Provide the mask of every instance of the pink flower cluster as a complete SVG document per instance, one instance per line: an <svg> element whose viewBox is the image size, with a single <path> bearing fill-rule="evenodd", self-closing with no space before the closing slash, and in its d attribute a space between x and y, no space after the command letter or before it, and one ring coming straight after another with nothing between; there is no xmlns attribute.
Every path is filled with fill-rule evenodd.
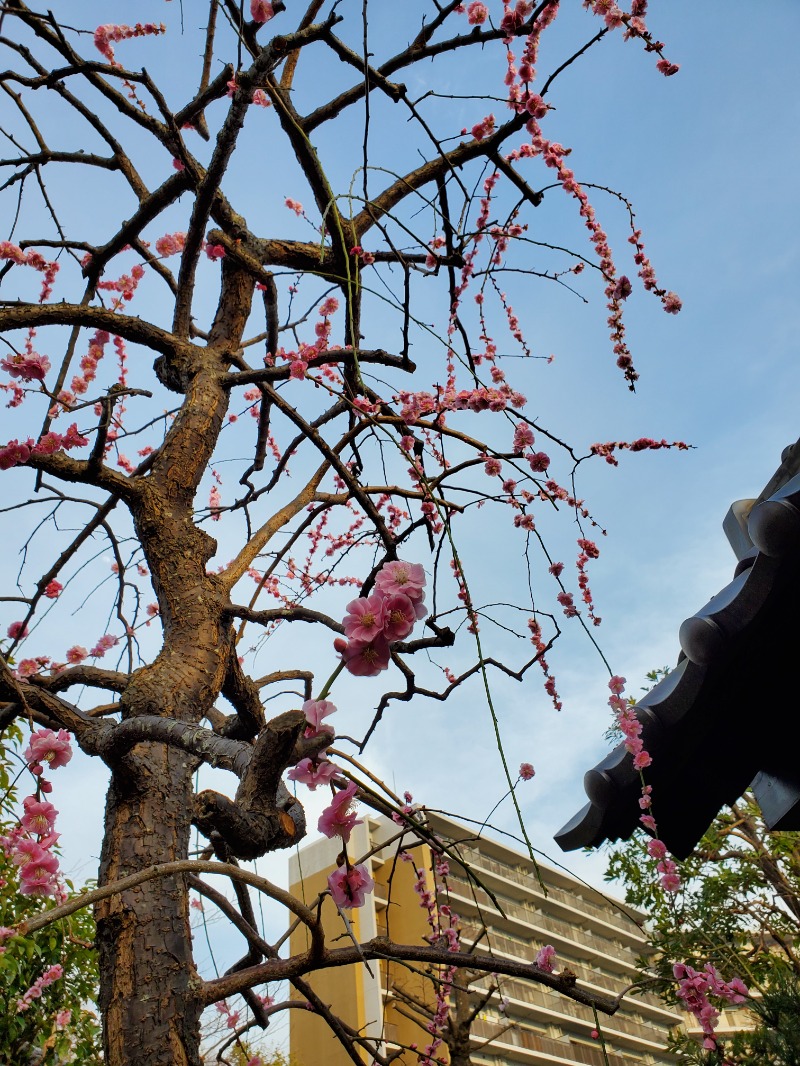
<svg viewBox="0 0 800 1066"><path fill-rule="evenodd" d="M541 625L535 617L531 617L527 624L531 635L530 639L536 650L536 658L544 677L544 686L545 690L552 700L556 711L560 711L562 707L562 702L557 691L555 679L551 672L546 656L548 645L543 638Z"/></svg>
<svg viewBox="0 0 800 1066"><path fill-rule="evenodd" d="M24 757L33 773L38 776L43 772L42 763L47 763L52 770L65 765L72 759L72 751L68 732L62 728L57 733L49 729L42 728L32 733L29 744L24 753Z"/></svg>
<svg viewBox="0 0 800 1066"><path fill-rule="evenodd" d="M25 265L43 274L42 286L38 302L43 302L51 295L56 275L60 266L55 262L48 261L38 252L33 249L23 250L11 242L6 240L0 242L0 260L7 260L19 265Z"/></svg>
<svg viewBox="0 0 800 1066"><path fill-rule="evenodd" d="M551 973L554 969L556 952L553 946L549 945L544 945L538 952L535 961L535 965L546 972Z"/></svg>
<svg viewBox="0 0 800 1066"><path fill-rule="evenodd" d="M426 391L412 392L404 391L397 394L396 401L401 404L401 418L411 426L425 416L441 417L447 411L467 410L477 413L487 410L501 412L510 408L519 409L525 406L527 401L525 396L510 387L506 382L497 388L487 387L459 390L451 388L437 390L436 395Z"/></svg>
<svg viewBox="0 0 800 1066"><path fill-rule="evenodd" d="M616 675L609 680L608 686L612 694L608 702L612 709L616 713L618 725L625 738L625 748L633 757L633 764L635 769L640 771L652 764L652 758L645 749L641 737L641 724L635 714L633 708L622 696L626 679Z"/></svg>
<svg viewBox="0 0 800 1066"><path fill-rule="evenodd" d="M587 607L589 616L596 627L602 621L594 612L594 603L586 567L589 561L599 558L599 549L594 542L585 538L580 538L577 542L580 552L576 560L576 565L578 572L578 582L582 598Z"/></svg>
<svg viewBox="0 0 800 1066"><path fill-rule="evenodd" d="M253 20L258 23L264 23L273 18L275 14L272 3L267 0L251 0L250 9Z"/></svg>
<svg viewBox="0 0 800 1066"><path fill-rule="evenodd" d="M710 1051L719 1050L719 1045L714 1033L720 1013L707 997L711 995L735 1005L745 1002L750 992L740 978L736 977L729 982L724 981L714 966L708 962L702 971L697 971L687 964L679 963L673 966L674 977L679 983L678 996L683 1002L687 1011L695 1016L704 1034L703 1048Z"/></svg>
<svg viewBox="0 0 800 1066"><path fill-rule="evenodd" d="M24 994L23 997L17 1000L17 1013L21 1013L28 1009L34 1000L40 998L44 989L63 976L63 967L59 964L55 964L47 968L44 972Z"/></svg>
<svg viewBox="0 0 800 1066"><path fill-rule="evenodd" d="M339 307L339 301L331 295L321 303L318 308L319 320L315 324L316 341L312 344L301 343L296 350L286 351L282 348L276 353L270 353L289 363L290 377L296 380L302 380L306 378L308 371L308 363L330 347L331 324L330 317L335 314ZM302 213L301 204L296 205Z"/></svg>
<svg viewBox="0 0 800 1066"><path fill-rule="evenodd" d="M428 877L423 869L415 865L411 853L404 851L400 853L400 859L412 865L415 875L413 887L422 908L426 911L428 924L431 930L426 939L432 944L446 946L448 951L457 952L460 948L460 919L447 903L439 903L438 894L448 895L447 878L450 872L448 859L442 854L434 854L434 864L433 869L436 894L430 891ZM436 988L435 1012L426 1027L432 1038L422 1051L420 1057L421 1066L439 1066L441 1059L433 1058L443 1042L441 1035L447 1023L450 1005L450 996L456 969L452 966L442 966Z"/></svg>
<svg viewBox="0 0 800 1066"><path fill-rule="evenodd" d="M328 784L339 771L338 767L327 759L322 750L316 756L303 758L286 775L291 780L306 784L313 792L319 785ZM334 734L333 727L328 724L322 724L323 719L335 713L337 709L334 704L326 700L307 700L302 707L308 724L303 735L309 740L327 733L332 741Z"/></svg>
<svg viewBox="0 0 800 1066"><path fill-rule="evenodd" d="M86 447L89 442L88 438L82 436L78 431L76 423L72 423L63 435L51 431L45 434L35 443L32 438L22 442L15 439L0 448L0 470L7 470L14 466L26 463L33 456L47 456L52 455L62 450L66 451L76 447Z"/></svg>
<svg viewBox="0 0 800 1066"><path fill-rule="evenodd" d="M334 901L338 907L355 908L363 906L366 894L371 893L374 888L374 881L364 865L360 864L354 866L345 864L336 869L327 879L328 886Z"/></svg>
<svg viewBox="0 0 800 1066"><path fill-rule="evenodd" d="M36 795L27 796L23 801L23 813L19 822L8 835L0 837L0 846L20 872L20 893L31 896L60 896L61 888L58 882L59 861L52 850L58 839L58 834L53 831L58 812L50 802L39 798L40 794L51 792L52 786L43 777L43 763L54 769L69 762L72 756L68 733L64 729L56 733L48 729L41 729L32 734L28 746L23 754L30 770L39 780Z"/></svg>
<svg viewBox="0 0 800 1066"><path fill-rule="evenodd" d="M352 865L345 853L345 862L329 875L327 881L331 896L337 907L351 908L363 906L366 894L374 890L374 881L364 864ZM350 782L345 788L336 792L331 803L323 812L318 821L318 830L329 838L340 837L346 847L354 827L362 822L351 808L359 790L354 782Z"/></svg>
<svg viewBox="0 0 800 1066"><path fill-rule="evenodd" d="M94 43L96 47L112 66L117 66L113 44L120 41L139 37L162 34L166 32L165 24L148 23L144 24L138 23L134 26L109 24L98 26L94 34Z"/></svg>
<svg viewBox="0 0 800 1066"><path fill-rule="evenodd" d="M646 52L656 52L660 57L656 65L659 72L668 77L673 76L680 69L678 65L671 62L663 56L663 42L654 39L644 23L649 0L632 0L630 13L622 10L614 0L584 0L584 7L603 18L608 29L616 29L625 26L624 40L639 38L643 40Z"/></svg>
<svg viewBox="0 0 800 1066"><path fill-rule="evenodd" d="M495 129L495 118L493 114L489 114L471 128L472 137L477 141L481 141L491 136Z"/></svg>
<svg viewBox="0 0 800 1066"><path fill-rule="evenodd" d="M226 1018L226 1027L234 1030L239 1023L240 1017L240 1012L231 1009L225 1000L221 1000L214 1005L217 1011Z"/></svg>
<svg viewBox="0 0 800 1066"><path fill-rule="evenodd" d="M9 241L0 241L0 261L7 261L18 265L29 266L43 275L39 297L39 303L44 303L52 293L59 266L56 262L47 261L40 253L32 249L24 251L18 246ZM48 358L34 351L33 344L36 333L36 327L29 327L24 344L24 351L0 362L0 366L11 374L12 379L19 378L25 381L37 380L42 382L50 366ZM11 392L11 398L8 402L8 407L18 407L25 397L25 391L13 380L0 385L0 389Z"/></svg>
<svg viewBox="0 0 800 1066"><path fill-rule="evenodd" d="M318 830L329 838L340 837L346 845L349 840L350 836L356 825L361 824L362 820L358 818L352 806L358 792L358 788L354 782L350 782L345 788L336 792L331 803L321 814L318 823Z"/></svg>
<svg viewBox="0 0 800 1066"><path fill-rule="evenodd" d="M119 293L120 295L112 301L111 310L117 310L132 300L140 282L144 276L145 270L143 264L137 263L131 269L130 274L124 274L115 280L110 280L98 282L97 286L100 290Z"/></svg>
<svg viewBox="0 0 800 1066"><path fill-rule="evenodd" d="M666 892L673 893L677 892L681 884L680 874L674 861L668 856L666 847L660 839L654 838L647 843L647 850L650 857L656 860L656 866L661 886ZM644 821L644 816L640 820Z"/></svg>
<svg viewBox="0 0 800 1066"><path fill-rule="evenodd" d="M391 644L408 636L417 621L427 613L424 603L425 574L422 565L398 560L384 564L376 576L374 589L369 596L357 598L348 604L344 620L345 638L337 638L333 645L341 655L348 671L357 676L375 676L389 666Z"/></svg>
<svg viewBox="0 0 800 1066"><path fill-rule="evenodd" d="M172 234L166 234L158 238L155 243L156 252L161 256L166 258L179 253L183 251L185 244L186 236L186 232L176 232Z"/></svg>
<svg viewBox="0 0 800 1066"><path fill-rule="evenodd" d="M4 357L0 362L0 368L9 373L12 377L21 379L26 382L35 381L42 382L49 371L51 366L49 359L33 351L32 353L16 354L10 357Z"/></svg>
<svg viewBox="0 0 800 1066"><path fill-rule="evenodd" d="M589 454L601 456L611 465L618 465L618 461L613 453L617 450L628 450L632 452L647 450L657 450L673 448L679 450L687 450L692 446L682 441L668 442L664 439L660 441L650 438L640 438L630 442L609 442L592 444Z"/></svg>

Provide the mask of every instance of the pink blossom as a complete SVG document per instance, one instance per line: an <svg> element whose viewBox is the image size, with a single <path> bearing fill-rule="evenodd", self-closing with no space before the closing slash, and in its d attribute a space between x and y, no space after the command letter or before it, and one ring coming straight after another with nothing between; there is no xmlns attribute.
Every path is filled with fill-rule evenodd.
<svg viewBox="0 0 800 1066"><path fill-rule="evenodd" d="M52 804L46 801L39 801L33 796L27 796L23 801L23 815L21 819L21 824L26 831L41 836L45 836L53 830L58 812Z"/></svg>
<svg viewBox="0 0 800 1066"><path fill-rule="evenodd" d="M472 25L479 25L485 22L488 17L488 9L484 3L475 0L467 6L467 12L468 22Z"/></svg>
<svg viewBox="0 0 800 1066"><path fill-rule="evenodd" d="M513 450L515 453L522 454L526 448L531 446L534 442L534 435L532 429L527 423L519 422L515 428L513 442Z"/></svg>
<svg viewBox="0 0 800 1066"><path fill-rule="evenodd" d="M631 295L632 287L630 280L627 276L621 275L618 279L613 290L613 299L618 300L625 300Z"/></svg>
<svg viewBox="0 0 800 1066"><path fill-rule="evenodd" d="M575 606L572 594L564 591L562 591L556 597L558 601L563 607L565 616L569 618L577 616L579 612Z"/></svg>
<svg viewBox="0 0 800 1066"><path fill-rule="evenodd" d="M0 470L6 470L12 467L26 462L30 457L33 441L27 442L20 442L15 439L10 441L2 448L0 448Z"/></svg>
<svg viewBox="0 0 800 1066"><path fill-rule="evenodd" d="M351 809L358 790L355 782L350 782L345 789L338 791L330 804L322 813L318 822L318 830L329 838L340 836L346 844L354 827L362 822Z"/></svg>
<svg viewBox="0 0 800 1066"><path fill-rule="evenodd" d="M164 235L156 240L155 247L158 254L163 257L168 257L183 251L185 244L186 232L174 232L176 233Z"/></svg>
<svg viewBox="0 0 800 1066"><path fill-rule="evenodd" d="M543 452L539 452L530 454L526 457L533 472L545 472L548 468L550 464L549 456Z"/></svg>
<svg viewBox="0 0 800 1066"><path fill-rule="evenodd" d="M387 668L390 660L390 653L389 644L382 635L365 644L355 641L348 642L342 638L337 638L334 642L334 648L341 655L347 670L355 676L375 676Z"/></svg>
<svg viewBox="0 0 800 1066"><path fill-rule="evenodd" d="M677 73L680 68L678 64L674 64L663 58L657 62L656 67L664 76L669 77Z"/></svg>
<svg viewBox="0 0 800 1066"><path fill-rule="evenodd" d="M37 353L19 354L0 360L0 368L8 372L12 377L21 379L26 382L34 380L43 381L51 365L48 358Z"/></svg>
<svg viewBox="0 0 800 1066"><path fill-rule="evenodd" d="M368 643L383 632L384 622L384 596L376 594L370 596L357 598L348 604L343 622L345 635L349 640L364 643Z"/></svg>
<svg viewBox="0 0 800 1066"><path fill-rule="evenodd" d="M340 771L337 766L325 758L321 758L316 761L310 758L304 758L288 771L287 776L289 780L297 781L306 785L310 790L315 791L318 785L327 784Z"/></svg>
<svg viewBox="0 0 800 1066"><path fill-rule="evenodd" d="M302 216L303 212L303 207L301 203L288 197L285 201L285 206L291 210L295 212L295 215Z"/></svg>
<svg viewBox="0 0 800 1066"><path fill-rule="evenodd" d="M68 649L66 653L66 658L69 663L74 664L78 664L88 657L88 652L86 648L77 645Z"/></svg>
<svg viewBox="0 0 800 1066"><path fill-rule="evenodd" d="M100 638L96 644L91 650L89 654L93 657L100 658L104 656L106 652L118 644L118 638L110 634L106 634Z"/></svg>
<svg viewBox="0 0 800 1066"><path fill-rule="evenodd" d="M25 678L38 673L41 668L39 663L36 659L28 658L20 661L17 666L15 674L18 678Z"/></svg>
<svg viewBox="0 0 800 1066"><path fill-rule="evenodd" d="M68 428L62 439L62 446L68 450L75 447L84 447L88 445L89 441L86 437L82 436L78 431L76 423L72 423Z"/></svg>
<svg viewBox="0 0 800 1066"><path fill-rule="evenodd" d="M609 690L616 695L621 695L624 690L626 680L627 679L618 675L613 675L608 683Z"/></svg>
<svg viewBox="0 0 800 1066"><path fill-rule="evenodd" d="M489 136L494 132L495 126L495 119L493 114L490 114L472 127L470 131L474 140L481 141Z"/></svg>
<svg viewBox="0 0 800 1066"><path fill-rule="evenodd" d="M538 951L535 961L535 965L546 972L552 972L554 968L554 961L556 953L554 948L550 945L545 945Z"/></svg>
<svg viewBox="0 0 800 1066"><path fill-rule="evenodd" d="M10 624L7 630L7 636L13 640L22 639L28 635L28 628L21 621L17 621Z"/></svg>
<svg viewBox="0 0 800 1066"><path fill-rule="evenodd" d="M657 865L657 871L660 875L660 883L665 892L673 893L677 892L681 884L681 879L674 861L668 858L663 858Z"/></svg>
<svg viewBox="0 0 800 1066"><path fill-rule="evenodd" d="M226 251L223 245L217 244L212 244L208 243L205 248L205 254L211 261L215 261L225 257Z"/></svg>
<svg viewBox="0 0 800 1066"><path fill-rule="evenodd" d="M329 725L321 726L321 720L336 712L337 708L332 702L325 700L306 700L302 706L302 710L305 715L310 728L306 730L305 736L316 735L322 730L333 732L333 728Z"/></svg>
<svg viewBox="0 0 800 1066"><path fill-rule="evenodd" d="M40 455L51 455L56 453L62 449L63 445L63 438L60 434L50 431L42 436L35 444L32 449L33 454Z"/></svg>
<svg viewBox="0 0 800 1066"><path fill-rule="evenodd" d="M58 872L58 861L56 857L42 848L37 856L32 858L20 867L20 894L31 896L48 896L53 894L55 887L55 878Z"/></svg>
<svg viewBox="0 0 800 1066"><path fill-rule="evenodd" d="M651 839L647 845L647 850L649 855L654 858L661 859L665 857L667 853L666 847L660 839Z"/></svg>
<svg viewBox="0 0 800 1066"><path fill-rule="evenodd" d="M162 24L147 23L145 24L137 23L134 27L110 24L98 26L94 34L94 42L96 47L111 64L117 66L112 42L117 42L137 37L160 34L165 32L167 28Z"/></svg>
<svg viewBox="0 0 800 1066"><path fill-rule="evenodd" d="M333 899L337 906L346 908L361 907L365 901L365 895L374 889L374 881L363 864L352 867L342 866L328 876L328 885Z"/></svg>
<svg viewBox="0 0 800 1066"><path fill-rule="evenodd" d="M51 599L56 599L63 590L63 586L56 580L51 580L44 589L44 596Z"/></svg>
<svg viewBox="0 0 800 1066"><path fill-rule="evenodd" d="M535 775L535 771L533 765L526 762L520 763L519 771L519 775L523 781L531 780Z"/></svg>
<svg viewBox="0 0 800 1066"><path fill-rule="evenodd" d="M424 570L421 564L411 563L398 560L384 564L376 577L375 587L386 595L403 594L413 601L420 600L425 596L423 592L426 582Z"/></svg>
<svg viewBox="0 0 800 1066"><path fill-rule="evenodd" d="M402 639L410 634L418 617L414 603L405 595L399 594L387 597L384 601L383 627L383 633L387 641L392 642Z"/></svg>
<svg viewBox="0 0 800 1066"><path fill-rule="evenodd" d="M17 1000L17 1013L27 1010L34 999L40 998L44 989L63 976L63 967L59 964L54 964L45 971L24 994L22 998ZM71 1015L70 1011L61 1011L57 1017L67 1015Z"/></svg>
<svg viewBox="0 0 800 1066"><path fill-rule="evenodd" d="M530 93L525 104L525 108L532 117L536 119L543 118L547 113L549 108L541 96L535 93Z"/></svg>
<svg viewBox="0 0 800 1066"><path fill-rule="evenodd" d="M275 13L272 4L269 0L251 0L250 9L253 20L258 23L264 23L273 18Z"/></svg>
<svg viewBox="0 0 800 1066"><path fill-rule="evenodd" d="M30 766L46 763L53 769L66 765L72 759L72 751L68 732L62 728L56 733L52 730L43 728L32 733L29 744L25 751L23 756Z"/></svg>
<svg viewBox="0 0 800 1066"><path fill-rule="evenodd" d="M663 305L666 312L672 314L678 314L682 308L682 302L675 292L667 292L663 299Z"/></svg>

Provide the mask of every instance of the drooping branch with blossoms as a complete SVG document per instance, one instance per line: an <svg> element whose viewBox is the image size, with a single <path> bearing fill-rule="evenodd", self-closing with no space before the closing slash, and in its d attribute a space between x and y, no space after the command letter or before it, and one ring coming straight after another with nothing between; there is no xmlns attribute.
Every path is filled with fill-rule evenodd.
<svg viewBox="0 0 800 1066"><path fill-rule="evenodd" d="M576 442L528 411L526 393L546 369L514 272L560 286L596 285L624 385L638 378L625 334L624 309L636 277L670 315L681 303L657 278L627 200L634 268L616 262L601 214L557 134L551 102L561 77L615 32L655 56L656 76L677 71L646 24L646 4L588 3L571 45L546 72L540 69L540 39L561 12L560 2L405 3L397 25L367 3L289 5L210 0L201 36L180 25L180 13L154 0L148 23L79 26L63 2L46 11L8 0L1 14L7 157L0 160L12 225L0 241L0 321L8 435L0 443L9 542L23 552L6 608L0 723L29 722L31 760L41 745L70 743L105 764L110 776L96 909L106 1063L198 1063L203 1008L239 993L261 1026L269 1020L256 988L287 979L359 1063L359 1047L381 1065L392 1057L336 1017L305 978L319 968L386 957L527 976L612 1012L615 1003L561 981L543 965L521 966L472 953L465 964L456 944L329 946L319 914L239 865L298 843L307 832L302 786L333 790L318 830L342 841L342 857L327 890L340 915L363 902L372 885L368 868L347 848L356 799L408 821L407 805L352 768L386 716L420 699L434 707L473 686L488 702L507 787L515 795L492 691L495 681L541 675L546 699L560 709L552 655L563 626L582 626L590 640L599 623L588 576L604 531L576 487L582 464L680 441ZM222 910L246 940L246 955L223 977L204 981L195 966L190 933L189 884ZM49 841L49 802L36 795L8 844L26 889L52 893L64 913ZM309 956L288 958L255 930L249 890L260 891L309 928ZM529 238L532 217L557 194L575 206L574 250L541 245ZM514 575L502 596L495 576L472 564L471 517L491 520ZM440 67L465 80L466 98L413 97L410 86ZM336 756L329 695L362 684L367 715L338 711ZM568 531L576 574L552 554L542 530L556 515ZM223 902L200 877L217 869L230 879L234 901ZM205 767L231 774L233 796L203 784ZM199 834L199 859L188 857L192 833Z"/></svg>

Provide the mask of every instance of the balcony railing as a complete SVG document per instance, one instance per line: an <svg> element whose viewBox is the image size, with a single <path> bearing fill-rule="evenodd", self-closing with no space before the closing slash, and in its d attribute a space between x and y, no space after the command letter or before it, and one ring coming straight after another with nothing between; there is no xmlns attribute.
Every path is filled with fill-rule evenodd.
<svg viewBox="0 0 800 1066"><path fill-rule="evenodd" d="M570 1041L557 1040L541 1035L523 1027L516 1027L501 1033L496 1040L492 1040L493 1034L497 1032L497 1026L478 1020L473 1024L472 1033L479 1042L488 1039L492 1042L486 1047L497 1047L498 1051L502 1044L524 1048L530 1051L539 1052L567 1062L581 1063L590 1066L638 1066L642 1059L625 1056L609 1051L606 1059L601 1048Z"/></svg>
<svg viewBox="0 0 800 1066"><path fill-rule="evenodd" d="M522 886L537 898L555 899L575 910L587 912L619 930L635 940L645 939L634 919L627 918L611 903L601 904L583 896L577 899L575 894L553 885L547 885L546 897L542 890L535 873L522 866L513 866L499 861L468 845L458 844L458 852L470 866L494 873Z"/></svg>

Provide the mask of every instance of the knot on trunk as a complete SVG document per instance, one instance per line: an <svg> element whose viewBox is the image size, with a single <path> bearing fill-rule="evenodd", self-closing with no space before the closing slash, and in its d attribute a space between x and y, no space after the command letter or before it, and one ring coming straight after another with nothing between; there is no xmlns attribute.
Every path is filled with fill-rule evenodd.
<svg viewBox="0 0 800 1066"><path fill-rule="evenodd" d="M249 763L243 774L234 800L212 790L204 790L195 797L192 822L209 839L213 833L222 839L232 856L245 860L252 860L270 851L292 846L306 834L305 815L301 804L289 792L282 780L282 774L294 760L295 747L306 724L305 715L300 711L289 711L269 721L256 740Z"/></svg>

